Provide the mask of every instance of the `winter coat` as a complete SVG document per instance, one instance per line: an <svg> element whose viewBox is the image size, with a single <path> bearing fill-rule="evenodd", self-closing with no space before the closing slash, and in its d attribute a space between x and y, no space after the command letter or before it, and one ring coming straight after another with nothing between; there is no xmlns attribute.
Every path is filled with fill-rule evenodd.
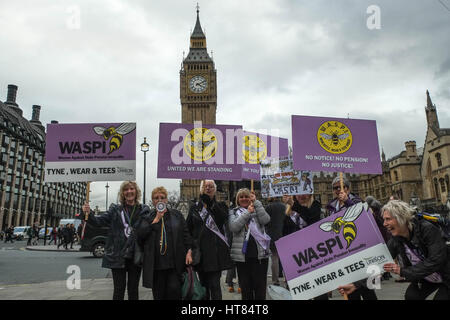
<svg viewBox="0 0 450 320"><path fill-rule="evenodd" d="M156 216L156 210L152 210L148 215L142 217L136 230L136 234L138 243L143 249L143 286L147 288L153 288L153 283L155 254L160 254L155 251L155 243L159 243L160 239L156 237L157 232L152 224L153 221ZM192 249L192 240L187 227L186 222L181 212L174 209L168 209L165 215L170 214L171 229L175 260L175 268L180 278L185 269L185 261L188 250Z"/></svg>
<svg viewBox="0 0 450 320"><path fill-rule="evenodd" d="M279 201L275 201L266 206L266 211L270 217L270 221L267 225L267 233L271 238L271 243L275 242L283 236L283 230L286 208L285 204Z"/></svg>
<svg viewBox="0 0 450 320"><path fill-rule="evenodd" d="M105 213L99 216L94 216L94 214L89 214L87 222L89 224L93 224L99 226L109 227L105 248L105 254L102 263L102 267L111 269L116 268L125 268L124 248L127 241L124 231L124 225L122 221L121 214L123 207L123 205L111 204L109 210ZM133 229L136 229L141 220L140 218L150 213L150 208L146 205L138 205L132 219L131 224Z"/></svg>
<svg viewBox="0 0 450 320"><path fill-rule="evenodd" d="M414 218L412 221L413 225L413 229L410 233L410 243L421 251L424 256L424 260L413 266L410 262L406 255L404 244L409 242L402 236L395 236L390 239L388 243L388 248L393 258L401 257L401 261L406 265L400 267L400 276L411 282L418 282L422 279L431 274L437 272L441 275L444 283L450 289L450 247L446 246L445 240L442 238L441 230L430 222L425 220Z"/></svg>
<svg viewBox="0 0 450 320"><path fill-rule="evenodd" d="M351 193L349 193L347 201L345 201L344 205L337 210L337 206L339 202L338 198L333 199L327 206L327 209L330 215L333 214L337 213L337 212L342 210L343 208L347 208L357 203L362 202L362 201L358 196Z"/></svg>
<svg viewBox="0 0 450 320"><path fill-rule="evenodd" d="M197 270L204 272L220 271L232 268L233 264L230 255L230 247L221 238L208 228L206 227L204 222L199 213L202 211L204 205L202 201L200 201L193 205L191 207L186 221L188 229L193 240L193 248L200 250L201 256L199 265L197 266ZM210 203L208 203L207 209L217 226L220 232L225 236L225 225L228 221L228 208L224 202L216 202L214 198Z"/></svg>
<svg viewBox="0 0 450 320"><path fill-rule="evenodd" d="M293 204L292 210L299 213L300 217L306 222L308 226L317 222L320 221L321 207L320 201L314 200L310 207L301 206L297 201ZM287 235L300 230L299 226L293 221L290 216L285 215L285 219L283 231L283 235Z"/></svg>
<svg viewBox="0 0 450 320"><path fill-rule="evenodd" d="M270 217L265 210L263 206L259 200L254 201L255 213L252 214L247 211L243 212L239 217L237 214L237 210L241 208L239 207L229 210L229 228L233 235L233 239L231 249L231 257L233 261L238 262L245 262L245 256L242 252L243 245L246 232L245 231L245 226L253 216L257 224L259 230L262 232L264 231L264 226L270 222ZM257 241L255 241L257 245L258 257L259 260L269 257L269 250L265 251L260 245Z"/></svg>

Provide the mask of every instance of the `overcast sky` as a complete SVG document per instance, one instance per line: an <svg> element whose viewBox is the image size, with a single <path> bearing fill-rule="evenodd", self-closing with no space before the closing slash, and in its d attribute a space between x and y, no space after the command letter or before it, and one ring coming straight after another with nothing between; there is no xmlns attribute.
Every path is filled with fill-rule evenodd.
<svg viewBox="0 0 450 320"><path fill-rule="evenodd" d="M217 71L218 97L217 124L241 124L246 129L279 129L281 136L291 139L290 118L291 114L376 120L380 146L389 158L402 152L405 141L416 140L418 147L423 146L426 130L425 105L427 88L437 108L441 127L450 127L450 0L307 0L226 0L199 1L201 24L207 38L208 52L212 51ZM32 104L42 105L41 122L45 125L54 119L62 123L100 122L137 122L137 145L147 136L151 148L147 156L147 199L152 188L163 184L170 190L179 190L179 180L156 179L159 122L181 122L179 72L184 52L188 54L190 33L195 26L197 1L175 0L156 1L134 0L20 0L0 2L0 100L5 102L8 83L19 86L17 100L26 118L31 119ZM105 207L105 182L95 182L91 197L94 206ZM373 21L374 11L366 12L371 4L380 7L381 28L369 30L367 21ZM143 184L143 153L137 151L137 183ZM109 202L116 201L119 182L110 182Z"/></svg>

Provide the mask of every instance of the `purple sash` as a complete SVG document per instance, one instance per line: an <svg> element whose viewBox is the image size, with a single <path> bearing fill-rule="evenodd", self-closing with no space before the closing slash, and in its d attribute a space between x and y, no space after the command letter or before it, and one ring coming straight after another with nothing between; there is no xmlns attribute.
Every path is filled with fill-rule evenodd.
<svg viewBox="0 0 450 320"><path fill-rule="evenodd" d="M307 223L301 218L299 213L295 211L292 211L292 213L290 217L293 222L297 225L299 229L301 229L307 226Z"/></svg>
<svg viewBox="0 0 450 320"><path fill-rule="evenodd" d="M418 252L418 251L410 249L408 245L404 244L406 255L410 261L412 265L415 265L423 261L424 259L423 255ZM442 278L440 274L436 272L433 273L425 277L424 279L432 283L443 283Z"/></svg>
<svg viewBox="0 0 450 320"><path fill-rule="evenodd" d="M269 249L270 245L271 238L266 234L264 228L262 232L260 230L257 223L255 222L253 218L250 219L249 227L249 231L250 233L253 237L260 245L263 249L267 251ZM246 208L240 207L236 212L238 216L238 217L242 214L246 212L248 212ZM249 235L247 234L246 239Z"/></svg>
<svg viewBox="0 0 450 320"><path fill-rule="evenodd" d="M121 211L121 216L124 227L124 233L127 239L131 234L132 228L132 227L128 225L128 223L126 221L124 214L124 210Z"/></svg>
<svg viewBox="0 0 450 320"><path fill-rule="evenodd" d="M229 245L228 240L226 236L220 232L212 216L210 214L206 220L205 225L205 226L210 230L213 232L221 239L225 242L228 247ZM199 213L203 221L205 221L205 217L206 217L208 213L207 209L203 207L203 208Z"/></svg>

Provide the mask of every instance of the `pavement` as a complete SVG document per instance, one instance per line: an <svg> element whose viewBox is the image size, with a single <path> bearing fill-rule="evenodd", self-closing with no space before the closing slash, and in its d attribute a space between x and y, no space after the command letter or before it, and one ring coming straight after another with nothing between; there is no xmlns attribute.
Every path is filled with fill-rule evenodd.
<svg viewBox="0 0 450 320"><path fill-rule="evenodd" d="M70 281L71 275L68 275L69 280L63 281L53 281L41 283L13 285L0 285L0 300L112 300L113 282L109 272L107 278L95 279L81 279L78 287L74 281ZM381 282L381 288L375 291L379 300L403 300L405 291L409 284L395 282L395 277L389 280ZM237 291L237 285L235 285L235 292L232 293L228 292L228 287L225 283L225 271L221 279L222 293L223 300L241 300L241 296ZM56 246L35 246L27 247L26 250L45 251L56 251L64 253L69 252L79 252L79 246L74 245L73 249L64 250L61 246L58 250ZM153 300L152 290L140 286L139 291L139 296L141 300ZM331 300L343 300L343 298L336 290L333 291ZM271 277L268 275L268 285L271 285ZM266 299L271 300L268 294ZM282 286L286 284L281 281Z"/></svg>
<svg viewBox="0 0 450 320"><path fill-rule="evenodd" d="M61 252L80 252L80 245L76 245L74 244L72 249L71 250L69 245L68 249L64 249L63 245L58 248L57 245L48 245L44 246L42 245L32 246L28 246L25 248L26 250L35 251L41 251L56 252L54 251Z"/></svg>

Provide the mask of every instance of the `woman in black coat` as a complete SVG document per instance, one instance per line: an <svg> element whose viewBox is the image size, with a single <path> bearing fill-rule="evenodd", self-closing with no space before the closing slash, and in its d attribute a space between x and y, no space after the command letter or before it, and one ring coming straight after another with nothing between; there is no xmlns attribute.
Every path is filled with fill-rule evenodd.
<svg viewBox="0 0 450 320"><path fill-rule="evenodd" d="M401 265L391 263L383 265L385 271L397 274L406 279L410 284L405 293L405 300L425 300L427 296L436 291L434 298L436 300L450 300L450 248L447 246L440 229L428 221L413 216L414 210L409 207L407 203L397 200L391 200L382 209L384 225L393 236L388 243L388 247L391 254L394 259L400 257Z"/></svg>
<svg viewBox="0 0 450 320"><path fill-rule="evenodd" d="M193 239L193 246L197 252L200 252L200 256L196 269L198 270L200 281L206 289L206 300L222 300L222 295L220 283L220 279L222 271L234 267L230 257L229 244L225 231L225 225L228 219L228 207L222 202L217 202L215 198L216 186L213 180L206 180L201 183L201 192L200 199L195 205L191 206L187 220L187 225L190 233Z"/></svg>
<svg viewBox="0 0 450 320"><path fill-rule="evenodd" d="M168 195L167 190L163 187L157 187L152 192L152 202L156 209L151 211L150 214L142 218L136 233L138 242L143 249L144 254L143 259L143 286L147 288L152 288L153 296L154 300L181 300L182 275L185 270L185 265L192 264L192 241L184 217L179 211L165 207L168 201L167 197Z"/></svg>
<svg viewBox="0 0 450 320"><path fill-rule="evenodd" d="M286 217L284 222L283 231L283 235L287 235L302 229L310 225L320 221L321 209L321 205L319 201L315 200L312 194L304 194L302 195L296 195L294 198L290 196L284 196L283 199L287 206L286 211ZM328 295L326 292L325 294L319 296L313 299L315 300L328 300Z"/></svg>
<svg viewBox="0 0 450 320"><path fill-rule="evenodd" d="M321 205L319 201L315 200L311 194L305 194L303 195L296 195L294 199L292 196L284 196L283 199L287 206L286 211L286 215L283 227L283 236L287 235L297 231L307 226L315 223L320 220L321 210Z"/></svg>
<svg viewBox="0 0 450 320"><path fill-rule="evenodd" d="M110 227L105 246L105 253L102 263L102 267L111 269L113 278L114 289L113 296L113 300L123 300L126 287L127 287L129 300L138 300L138 288L141 271L141 267L134 264L133 257L127 256L126 249L133 246L134 233L131 232L136 229L140 221L140 218L150 213L149 206L139 204L141 193L140 189L134 181L126 181L121 184L118 197L120 204L112 204L107 212L99 216L90 215L90 205L86 203L83 207L83 211L88 215L87 223L99 226L106 226Z"/></svg>

